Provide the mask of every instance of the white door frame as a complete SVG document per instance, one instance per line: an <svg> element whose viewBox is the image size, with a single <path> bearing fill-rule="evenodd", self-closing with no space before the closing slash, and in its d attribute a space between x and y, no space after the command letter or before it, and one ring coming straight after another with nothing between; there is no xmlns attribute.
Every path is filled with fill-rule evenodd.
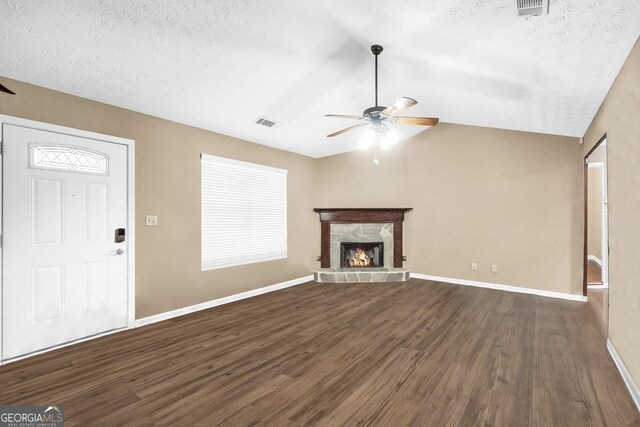
<svg viewBox="0 0 640 427"><path fill-rule="evenodd" d="M606 174L606 170L604 162L594 162L588 164L588 168L600 169L601 185L601 198L600 202L601 208L601 257L600 261L601 269L601 275L602 287L608 287L608 208ZM605 145L607 140L605 140L601 145Z"/></svg>
<svg viewBox="0 0 640 427"><path fill-rule="evenodd" d="M73 344L135 327L135 141L128 139L91 132L20 118L0 114L0 142L4 144L3 125L8 124L33 129L58 133L78 137L92 139L103 142L124 145L127 150L127 231L128 248L127 253L127 327L69 342L6 361L0 360L0 365ZM0 235L4 232L2 228L3 221L2 204L3 200L2 189L2 161L0 161ZM2 308L2 292L0 292L0 351L1 356L3 343L2 336L3 328L2 321L3 317ZM2 279L3 275L2 264L2 245L0 245L0 291L3 289ZM0 151L0 160L2 160L2 155Z"/></svg>

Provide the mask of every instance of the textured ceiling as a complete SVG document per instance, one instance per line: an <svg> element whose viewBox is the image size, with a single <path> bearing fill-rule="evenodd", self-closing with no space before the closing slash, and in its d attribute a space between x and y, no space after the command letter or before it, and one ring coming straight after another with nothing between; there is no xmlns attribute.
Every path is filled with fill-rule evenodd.
<svg viewBox="0 0 640 427"><path fill-rule="evenodd" d="M386 48L380 58L380 103L386 106L402 96L414 97L420 103L405 115L438 117L448 122L582 137L640 33L640 0L551 0L549 16L517 17L514 0L409 0L398 2L375 0L337 0L315 1L287 0L132 0L0 0L0 75L314 157L355 150L362 129L329 139L324 136L353 122L322 117L326 113L358 114L373 104L373 58L368 47L377 42ZM272 130L253 124L260 114L282 123ZM421 127L400 126L403 138L421 131Z"/></svg>

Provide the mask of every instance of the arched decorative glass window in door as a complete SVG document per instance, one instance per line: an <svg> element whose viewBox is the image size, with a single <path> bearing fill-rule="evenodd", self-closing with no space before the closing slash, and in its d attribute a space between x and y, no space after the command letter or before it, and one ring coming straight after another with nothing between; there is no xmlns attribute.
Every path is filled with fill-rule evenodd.
<svg viewBox="0 0 640 427"><path fill-rule="evenodd" d="M100 175L109 175L109 160L107 155L99 152L89 150L85 148L65 145L43 144L30 144L29 167L37 169L52 170L93 174Z"/></svg>

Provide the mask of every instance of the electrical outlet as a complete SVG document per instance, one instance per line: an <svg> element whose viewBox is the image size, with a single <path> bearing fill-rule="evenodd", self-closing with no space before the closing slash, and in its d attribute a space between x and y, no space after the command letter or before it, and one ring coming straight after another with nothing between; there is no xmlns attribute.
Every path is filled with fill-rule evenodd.
<svg viewBox="0 0 640 427"><path fill-rule="evenodd" d="M157 226L158 224L158 217L154 215L147 215L145 218L145 225L148 226Z"/></svg>
<svg viewBox="0 0 640 427"><path fill-rule="evenodd" d="M472 263L471 264L471 270L475 271L478 270L478 264L474 262Z"/></svg>
<svg viewBox="0 0 640 427"><path fill-rule="evenodd" d="M498 266L494 264L492 265L491 266L491 271L495 273L498 272Z"/></svg>

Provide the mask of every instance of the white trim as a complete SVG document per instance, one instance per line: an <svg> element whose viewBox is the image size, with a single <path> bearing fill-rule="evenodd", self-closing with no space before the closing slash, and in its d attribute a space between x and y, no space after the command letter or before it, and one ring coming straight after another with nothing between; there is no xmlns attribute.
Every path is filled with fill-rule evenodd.
<svg viewBox="0 0 640 427"><path fill-rule="evenodd" d="M12 125L77 137L92 139L103 142L119 144L126 146L127 154L127 252L128 259L127 280L128 295L127 306L127 327L84 338L29 354L21 357L2 361L2 292L0 292L0 366L5 363L66 346L134 327L135 321L135 144L134 140L82 130L10 116L0 114L0 142L3 142L3 124ZM1 192L2 180L2 159L0 155L0 228L2 223L2 196ZM2 288L2 266L0 262L0 291ZM2 258L2 248L0 248L0 261Z"/></svg>
<svg viewBox="0 0 640 427"><path fill-rule="evenodd" d="M607 343L607 348L612 358L622 377L622 378L630 393L632 398L638 409L640 412L640 389L636 386L630 373L622 361L614 347L611 341L608 338Z"/></svg>
<svg viewBox="0 0 640 427"><path fill-rule="evenodd" d="M0 146L3 150L0 150L0 242L3 244L0 244L0 365L1 367L4 363L2 359L3 349L3 320L4 316L3 309L3 301L2 297L3 293L3 285L2 281L3 273L3 262L4 258L3 251L4 230L3 229L4 220L3 215L4 210L3 205L4 198L3 197L3 177L4 173L3 169L4 161L3 151L4 147L3 132L3 128L4 116L0 116Z"/></svg>
<svg viewBox="0 0 640 427"><path fill-rule="evenodd" d="M130 242L127 244L128 256L128 285L127 318L128 329L134 327L135 323L135 273L136 261L135 256L136 240L135 225L136 221L135 210L135 149L134 142L132 139L129 144L126 144L127 148L128 176L127 175L128 189L128 199L127 203L128 213L127 223L128 229L128 236L125 238Z"/></svg>
<svg viewBox="0 0 640 427"><path fill-rule="evenodd" d="M589 284L587 285L588 289L608 289L608 284Z"/></svg>
<svg viewBox="0 0 640 427"><path fill-rule="evenodd" d="M110 135L108 135L77 129L26 119L4 115L0 115L0 124L14 125L24 127L52 132L78 137L91 139L95 139L99 141L116 143L126 145L134 143L133 140Z"/></svg>
<svg viewBox="0 0 640 427"><path fill-rule="evenodd" d="M591 259L598 263L601 267L601 281L605 284L607 282L608 270L608 260L607 256L608 248L608 203L606 174L607 174L606 162L593 162L587 164L588 168L600 168L601 188L601 239L601 252L602 260L592 255L588 256L588 259ZM606 138L600 145L606 147ZM606 159L606 152L605 154L605 161Z"/></svg>
<svg viewBox="0 0 640 427"><path fill-rule="evenodd" d="M529 294L540 296L549 297L567 300L586 302L588 298L581 295L576 295L564 293L527 288L509 285L498 284L461 279L443 277L414 273L410 273L411 277L421 279L447 283L468 286L478 287L504 291Z"/></svg>
<svg viewBox="0 0 640 427"><path fill-rule="evenodd" d="M61 344L36 351L22 355L9 359L7 359L0 361L0 365L4 365L10 363L25 359L59 349L106 336L131 329L131 327L127 327L111 330L97 334L86 337L81 338Z"/></svg>
<svg viewBox="0 0 640 427"><path fill-rule="evenodd" d="M603 284L607 284L608 280L609 261L608 256L608 243L609 239L608 224L608 204L607 173L606 160L602 167L601 176L601 220L601 251L602 261L601 276ZM606 139L604 140L605 150L605 161L607 157L606 148Z"/></svg>
<svg viewBox="0 0 640 427"><path fill-rule="evenodd" d="M309 282L313 280L313 275L307 276L273 285L264 287L234 295L179 309L157 315L139 319L127 327L108 331L37 351L10 359L0 361L0 366L9 363L25 359L34 356L87 341L147 325L216 306L225 304L271 292Z"/></svg>
<svg viewBox="0 0 640 427"><path fill-rule="evenodd" d="M595 262L601 266L602 266L602 260L600 260L597 256L593 255L588 255L587 258L589 260L591 260Z"/></svg>
<svg viewBox="0 0 640 427"><path fill-rule="evenodd" d="M286 288L313 281L313 275L303 277L256 289L224 297L217 299L178 309L143 318L137 320L135 326L140 327L184 315L229 303L245 299Z"/></svg>

